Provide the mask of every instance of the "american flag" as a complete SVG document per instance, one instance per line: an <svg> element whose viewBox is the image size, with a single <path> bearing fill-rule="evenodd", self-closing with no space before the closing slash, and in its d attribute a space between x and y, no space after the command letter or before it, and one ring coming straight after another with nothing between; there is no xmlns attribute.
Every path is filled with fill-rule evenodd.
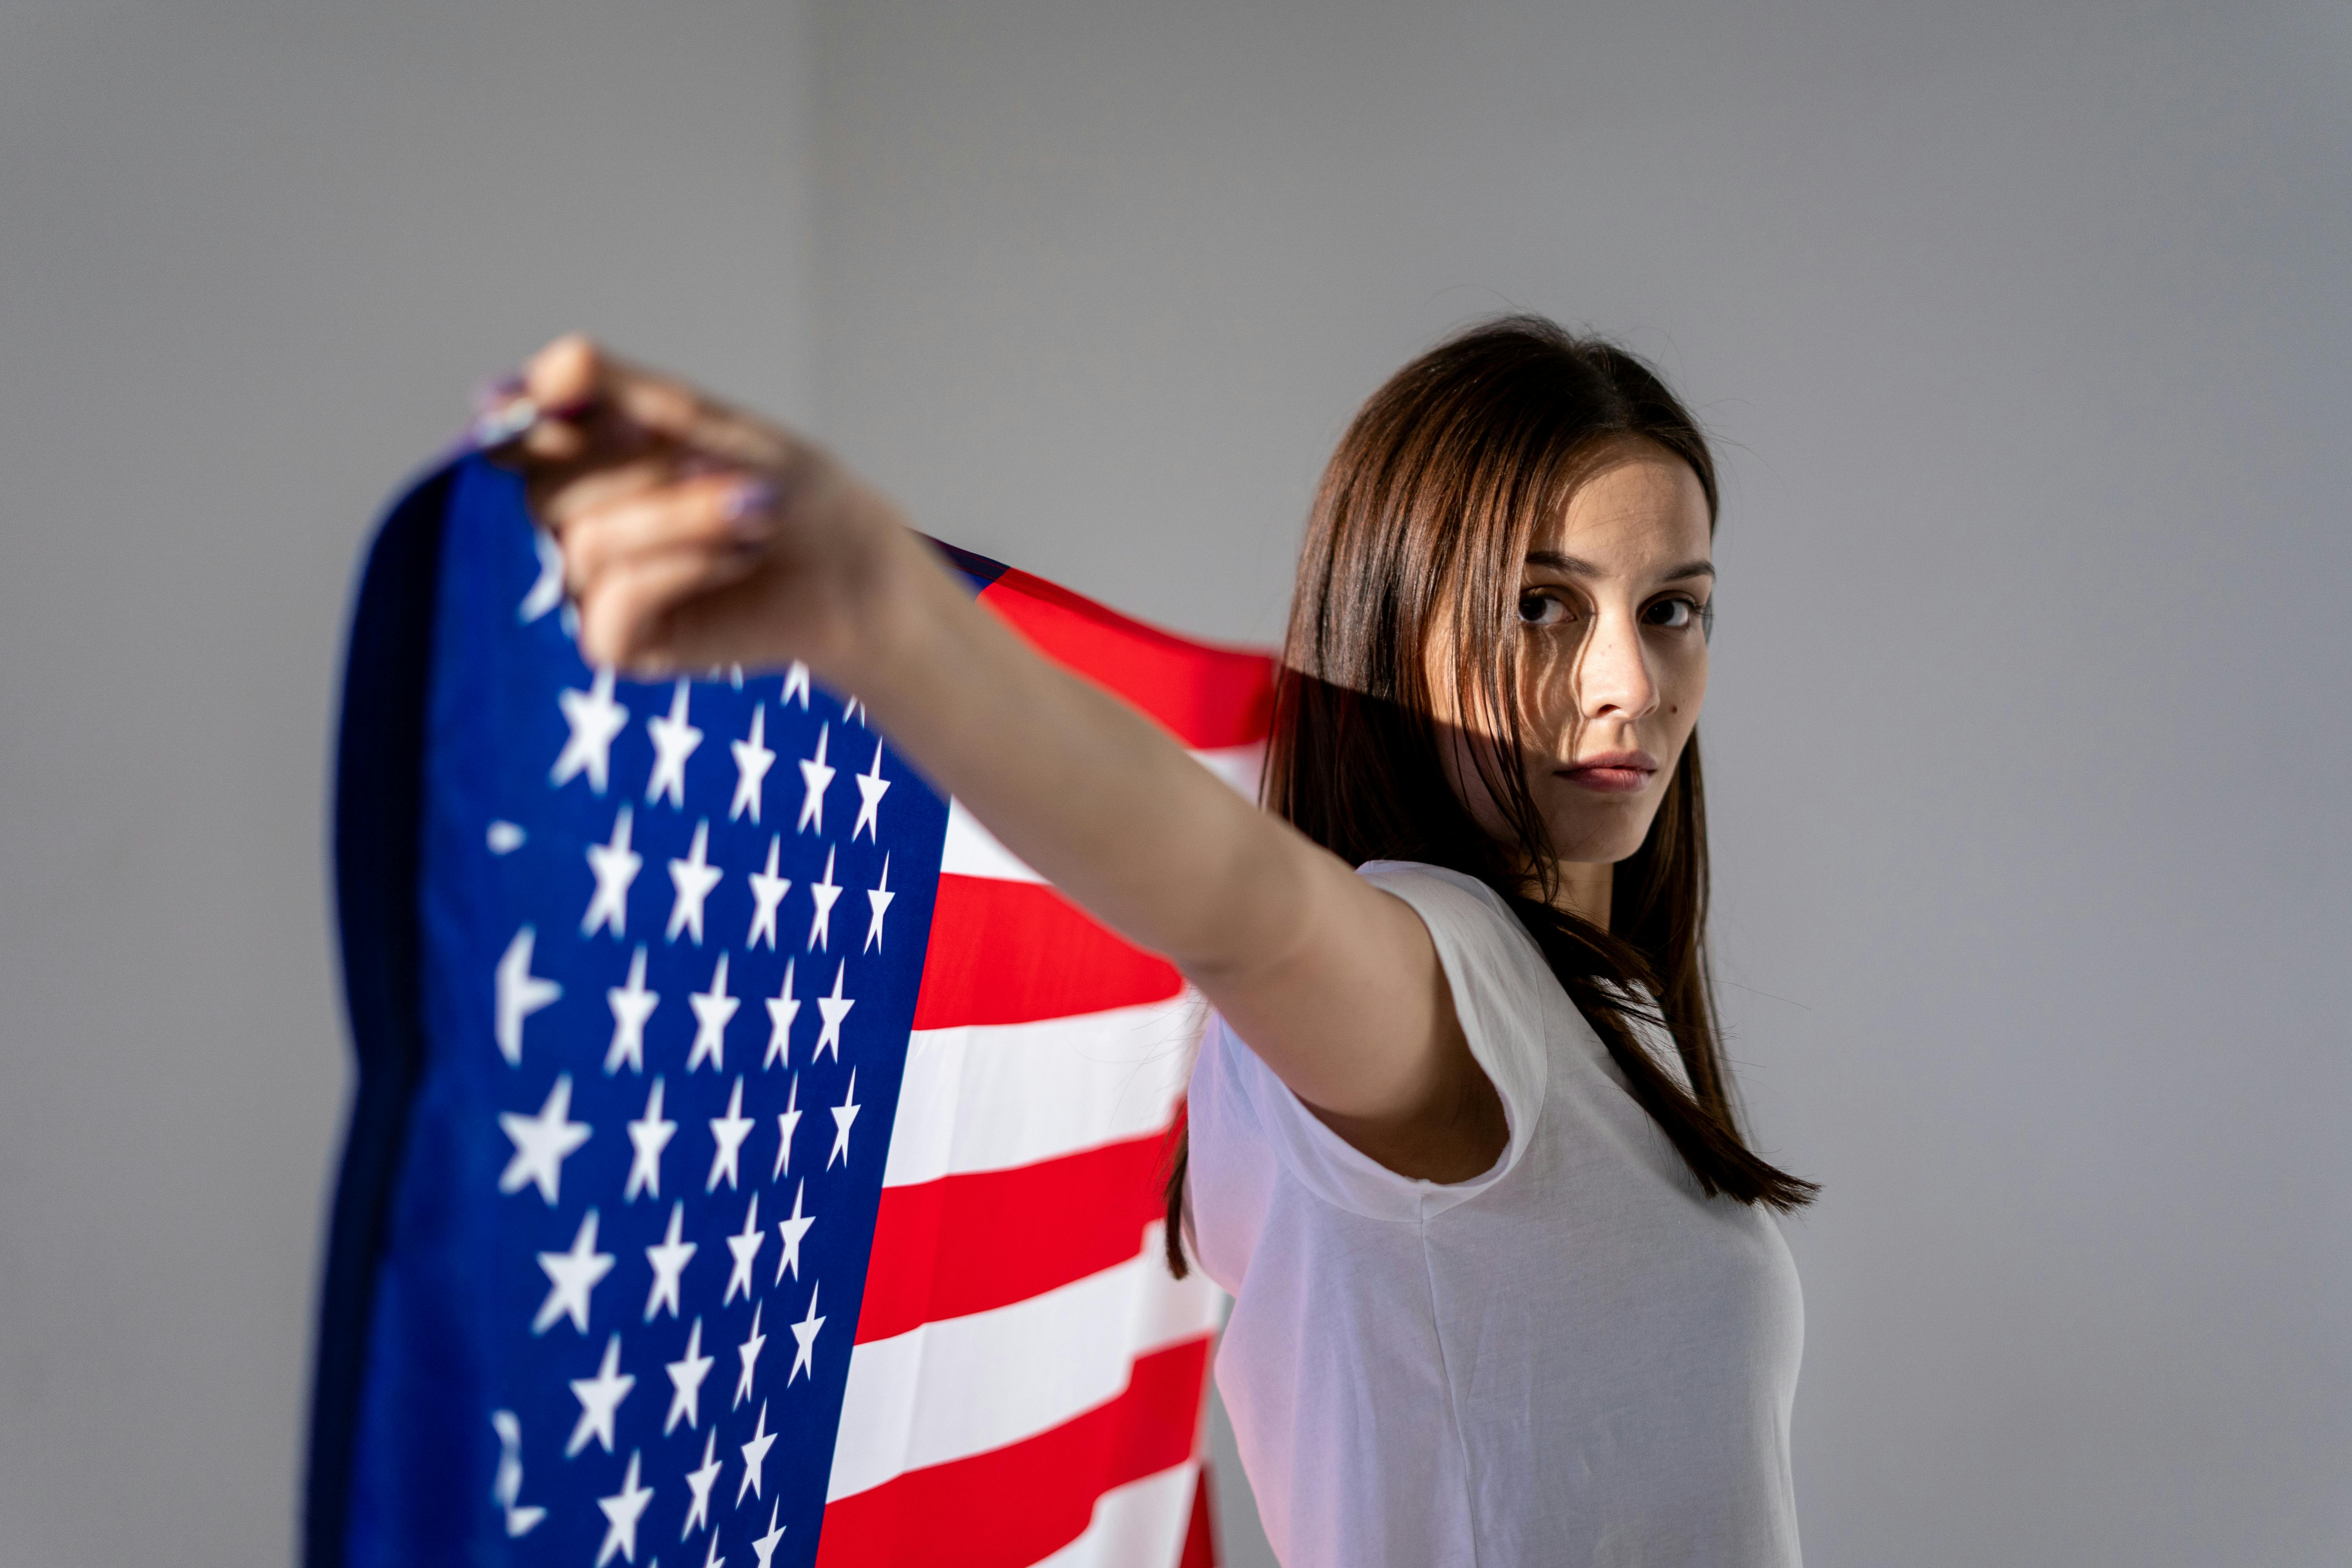
<svg viewBox="0 0 2352 1568"><path fill-rule="evenodd" d="M338 773L336 853L344 965L362 1075L335 1210L320 1348L306 1528L311 1564L693 1565L1168 1565L1212 1562L1200 1438L1209 1351L1224 1303L1203 1279L1172 1280L1161 1259L1160 1185L1202 1009L1172 968L1094 924L911 770L856 702L793 670L640 686L581 663L551 545L532 531L513 477L470 458L431 476L395 506L375 541L354 613ZM1271 661L1159 634L1025 574L950 551L980 597L1045 652L1135 702L1240 790L1253 789L1267 722Z"/></svg>

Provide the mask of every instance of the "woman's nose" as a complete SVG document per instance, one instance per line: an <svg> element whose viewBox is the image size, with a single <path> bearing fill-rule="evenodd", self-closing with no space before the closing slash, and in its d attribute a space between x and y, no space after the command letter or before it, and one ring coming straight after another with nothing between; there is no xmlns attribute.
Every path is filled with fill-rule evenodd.
<svg viewBox="0 0 2352 1568"><path fill-rule="evenodd" d="M1657 705L1658 692L1643 642L1630 617L1606 614L1599 617L1580 655L1578 690L1581 713L1588 721L1607 718L1637 719L1646 716Z"/></svg>

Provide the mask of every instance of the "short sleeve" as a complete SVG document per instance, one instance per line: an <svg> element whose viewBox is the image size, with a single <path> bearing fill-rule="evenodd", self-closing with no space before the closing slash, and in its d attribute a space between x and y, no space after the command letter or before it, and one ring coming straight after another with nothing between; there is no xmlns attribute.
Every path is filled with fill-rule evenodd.
<svg viewBox="0 0 2352 1568"><path fill-rule="evenodd" d="M1449 869L1414 862L1376 861L1360 868L1360 874L1411 906L1428 928L1470 1049L1496 1089L1509 1126L1507 1147L1493 1167L1468 1181L1444 1184L1398 1174L1348 1143L1315 1115L1218 1016L1211 1018L1196 1075L1196 1099L1203 1089L1266 1144L1287 1173L1323 1200L1368 1217L1417 1221L1475 1196L1510 1173L1532 1137L1544 1103L1549 1059L1547 1028L1558 984L1532 940L1495 893L1476 879Z"/></svg>

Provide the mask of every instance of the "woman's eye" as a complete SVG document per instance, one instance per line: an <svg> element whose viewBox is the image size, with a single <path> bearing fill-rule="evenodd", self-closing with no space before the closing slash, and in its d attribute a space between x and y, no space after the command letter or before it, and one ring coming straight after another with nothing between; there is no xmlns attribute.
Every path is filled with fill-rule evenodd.
<svg viewBox="0 0 2352 1568"><path fill-rule="evenodd" d="M1659 601L1652 605L1645 613L1644 618L1648 624L1668 629L1685 629L1697 626L1699 619L1699 605L1688 599L1676 597Z"/></svg>
<svg viewBox="0 0 2352 1568"><path fill-rule="evenodd" d="M1518 603L1519 616L1524 624L1541 626L1557 625L1567 618L1566 606L1555 596L1546 594L1524 594Z"/></svg>

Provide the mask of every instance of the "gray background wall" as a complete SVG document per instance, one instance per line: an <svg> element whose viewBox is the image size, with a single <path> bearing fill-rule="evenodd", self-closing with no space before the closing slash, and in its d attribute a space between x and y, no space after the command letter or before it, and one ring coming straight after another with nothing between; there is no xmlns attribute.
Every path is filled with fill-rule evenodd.
<svg viewBox="0 0 2352 1568"><path fill-rule="evenodd" d="M218 0L0 4L0 1565L285 1560L322 1192L345 1083L323 914L320 812L342 594L369 510L457 418L467 384L576 322L817 426L945 534L1195 633L1270 638L1312 477L1352 405L1402 358L1466 319L1520 305L1614 331L1659 362L1720 436L1727 477L1710 752L1727 1009L1759 1141L1830 1191L1791 1230L1811 1309L1796 1459L1812 1563L2334 1563L2352 1542L2352 1061L2347 1061L2347 494L2352 387L2352 27L2340 6L1782 5L918 4L321 7Z"/></svg>

